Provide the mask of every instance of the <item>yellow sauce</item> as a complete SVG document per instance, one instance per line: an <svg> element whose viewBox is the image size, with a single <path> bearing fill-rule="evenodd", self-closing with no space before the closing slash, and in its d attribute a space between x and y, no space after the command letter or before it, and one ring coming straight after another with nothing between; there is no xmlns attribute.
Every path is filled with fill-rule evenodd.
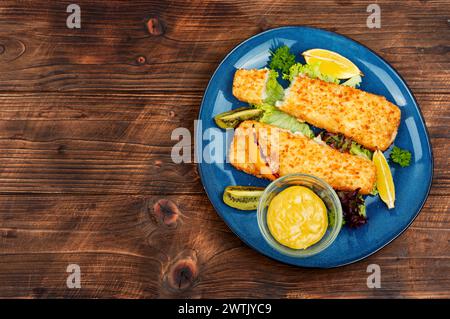
<svg viewBox="0 0 450 319"><path fill-rule="evenodd" d="M308 188L301 186L291 186L282 191L273 198L269 205L267 216L267 223L272 236L282 245L295 249L305 249L319 241L324 235L328 226L327 208L321 198Z"/></svg>

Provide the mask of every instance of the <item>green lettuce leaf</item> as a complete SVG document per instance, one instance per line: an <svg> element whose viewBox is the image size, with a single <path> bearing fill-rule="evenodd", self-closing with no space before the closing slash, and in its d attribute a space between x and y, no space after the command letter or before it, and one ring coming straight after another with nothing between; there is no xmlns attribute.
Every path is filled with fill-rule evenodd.
<svg viewBox="0 0 450 319"><path fill-rule="evenodd" d="M283 77L285 79L291 81L298 75L302 74L314 79L319 79L327 82L339 84L340 83L339 79L333 77L329 75L322 74L320 71L319 64L311 64L313 65L297 63L290 67L288 74L284 74Z"/></svg>
<svg viewBox="0 0 450 319"><path fill-rule="evenodd" d="M342 152L348 152L351 154L361 156L367 158L368 160L372 160L373 152L365 148L361 145L344 136L343 134L339 134L331 133L326 131L322 131L317 137L331 147Z"/></svg>
<svg viewBox="0 0 450 319"><path fill-rule="evenodd" d="M367 158L368 160L372 160L373 152L363 147L355 142L352 142L349 152L350 154L357 155Z"/></svg>
<svg viewBox="0 0 450 319"><path fill-rule="evenodd" d="M294 117L280 110L273 106L265 104L255 106L258 108L264 110L264 115L258 120L263 123L272 125L291 131L293 134L298 132L310 138L314 138L314 134L310 127L307 123L301 122Z"/></svg>
<svg viewBox="0 0 450 319"><path fill-rule="evenodd" d="M284 95L284 91L283 87L279 84L277 80L278 76L278 72L273 70L270 70L268 80L266 86L266 97L264 101L266 103L272 105L274 105L276 101L281 100L283 99Z"/></svg>
<svg viewBox="0 0 450 319"><path fill-rule="evenodd" d="M377 187L377 185L375 184L372 190L369 195L374 196L378 195L379 193Z"/></svg>
<svg viewBox="0 0 450 319"><path fill-rule="evenodd" d="M342 83L342 85L347 86L353 87L354 88L359 87L361 82L362 82L362 79L360 75L357 75L349 79Z"/></svg>

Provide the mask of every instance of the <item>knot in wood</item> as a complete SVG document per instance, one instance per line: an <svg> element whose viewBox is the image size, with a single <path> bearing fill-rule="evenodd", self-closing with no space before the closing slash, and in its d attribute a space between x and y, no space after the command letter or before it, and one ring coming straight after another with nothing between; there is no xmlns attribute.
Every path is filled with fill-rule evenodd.
<svg viewBox="0 0 450 319"><path fill-rule="evenodd" d="M176 227L177 225L178 219L181 213L179 209L175 203L168 199L160 199L154 204L153 209L153 216L157 223L164 225L168 227Z"/></svg>
<svg viewBox="0 0 450 319"><path fill-rule="evenodd" d="M154 17L149 18L147 22L146 23L147 29L150 34L155 36L159 36L165 33L164 27L162 23L158 17L154 16Z"/></svg>
<svg viewBox="0 0 450 319"><path fill-rule="evenodd" d="M138 56L136 60L138 64L142 65L146 63L146 57L144 56Z"/></svg>
<svg viewBox="0 0 450 319"><path fill-rule="evenodd" d="M185 290L193 286L196 281L198 277L198 270L197 261L195 256L189 256L181 259L177 260L169 266L165 279L166 283L170 289L179 291L180 290Z"/></svg>

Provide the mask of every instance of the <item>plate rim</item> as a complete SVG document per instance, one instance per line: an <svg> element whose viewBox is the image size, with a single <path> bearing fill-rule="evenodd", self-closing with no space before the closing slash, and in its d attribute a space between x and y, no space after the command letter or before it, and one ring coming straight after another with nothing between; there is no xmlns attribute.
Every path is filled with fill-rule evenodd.
<svg viewBox="0 0 450 319"><path fill-rule="evenodd" d="M314 31L320 31L352 41L363 47L379 58L389 68L391 68L405 86L412 99L415 104L420 119L423 125L426 134L427 146L430 156L430 164L431 174L426 193L424 198L421 203L419 208L409 223L396 235L378 248L367 254L361 257L351 261L331 266L310 266L298 265L291 262L275 258L262 252L249 243L246 239L236 233L213 202L204 182L205 178L201 163L199 161L196 166L199 174L202 186L208 198L216 213L236 237L243 242L250 248L265 257L281 263L300 268L311 269L331 269L350 265L361 261L373 255L390 244L404 233L416 219L422 210L428 199L434 179L434 160L433 149L428 129L420 106L413 92L401 74L387 61L380 55L362 43L347 36L339 33L322 28L299 25L286 26L271 28L245 39L234 46L232 50L225 55L217 66L210 78L204 91L199 110L196 119L200 120L204 109L205 99L210 86L218 71L230 55L231 55L241 46L253 39L268 33L290 29L308 29ZM197 159L200 155L202 144L197 142L194 151ZM202 140L202 132L198 131L194 133L194 137L197 141Z"/></svg>

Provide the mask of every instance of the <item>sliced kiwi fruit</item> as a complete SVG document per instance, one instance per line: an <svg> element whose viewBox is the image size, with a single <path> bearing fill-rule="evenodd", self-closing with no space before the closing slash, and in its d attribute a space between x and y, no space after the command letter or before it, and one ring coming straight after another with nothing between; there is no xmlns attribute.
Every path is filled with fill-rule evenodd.
<svg viewBox="0 0 450 319"><path fill-rule="evenodd" d="M237 109L229 111L219 114L214 117L215 122L219 127L224 129L237 127L242 121L249 120L257 120L260 118L264 111L256 108L248 107L242 107Z"/></svg>
<svg viewBox="0 0 450 319"><path fill-rule="evenodd" d="M260 187L246 186L226 186L223 196L224 203L231 207L241 210L256 210L261 196L265 188Z"/></svg>

